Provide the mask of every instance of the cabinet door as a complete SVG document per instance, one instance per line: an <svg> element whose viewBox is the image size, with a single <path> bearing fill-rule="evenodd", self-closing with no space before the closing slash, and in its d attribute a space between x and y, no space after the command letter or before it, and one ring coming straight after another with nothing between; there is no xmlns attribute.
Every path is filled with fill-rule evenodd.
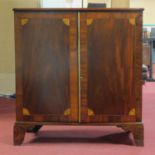
<svg viewBox="0 0 155 155"><path fill-rule="evenodd" d="M30 12L23 13L25 12L16 12L15 16L16 30L16 67L17 97L17 121L43 121L76 122L78 119L78 100L77 63L77 13L53 12Z"/></svg>
<svg viewBox="0 0 155 155"><path fill-rule="evenodd" d="M81 39L81 84L81 107L80 111L81 115L81 122L129 122L141 120L141 62L142 57L141 56L141 29L142 25L141 18L141 14L136 12L132 13L132 12L126 13L128 12L104 12L98 13L89 12L87 13L81 13Z"/></svg>

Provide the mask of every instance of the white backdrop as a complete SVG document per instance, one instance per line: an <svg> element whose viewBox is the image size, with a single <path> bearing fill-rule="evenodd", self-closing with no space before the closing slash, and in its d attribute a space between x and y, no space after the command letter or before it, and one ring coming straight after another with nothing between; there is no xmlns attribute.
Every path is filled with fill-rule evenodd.
<svg viewBox="0 0 155 155"><path fill-rule="evenodd" d="M68 8L72 7L76 7L77 8L82 6L82 4L81 0L72 0L74 1L68 0L41 0L41 7L44 8L66 8L70 7Z"/></svg>
<svg viewBox="0 0 155 155"><path fill-rule="evenodd" d="M52 8L50 7L55 8L61 8L68 7L77 8L81 8L82 6L82 0L41 0L41 7L44 8ZM84 7L87 7L87 5L89 2L92 3L106 3L107 5L107 7L111 7L111 0L84 0ZM72 1L72 4L70 4L70 1Z"/></svg>

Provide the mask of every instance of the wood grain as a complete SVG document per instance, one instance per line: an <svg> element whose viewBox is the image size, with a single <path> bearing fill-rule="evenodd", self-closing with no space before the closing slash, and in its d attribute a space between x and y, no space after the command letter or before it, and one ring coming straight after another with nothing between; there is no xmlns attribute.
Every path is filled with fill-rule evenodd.
<svg viewBox="0 0 155 155"><path fill-rule="evenodd" d="M124 12L135 12L133 11L137 12L141 11L141 12L145 9L141 8L14 8L13 10L17 12L17 11L24 12L37 12L35 11L39 12L54 11L59 11L57 12L66 11L64 12L70 11L72 12L77 11L84 12L91 11L96 12L100 11L107 12L115 12L119 11Z"/></svg>
<svg viewBox="0 0 155 155"><path fill-rule="evenodd" d="M59 117L64 117L63 121L77 121L78 117L78 97L77 90L78 92L77 71L77 37L76 39L77 31L77 18L76 14L63 14L57 13L32 15L33 14L16 14L16 18L16 46L17 48L16 53L16 57L17 97L17 105L20 106L18 110L20 114L17 119L22 121L24 117L21 115L22 107L26 108L30 111L31 117L34 115L38 115L39 118L33 117L37 120L42 120L40 115L53 115L54 118ZM67 108L71 108L71 115L65 119L64 112ZM71 24L67 27L62 20L67 17L69 18ZM20 25L20 20L24 19L28 19L27 23L23 25ZM45 119L47 117L41 117ZM53 120L51 116L51 121Z"/></svg>
<svg viewBox="0 0 155 155"><path fill-rule="evenodd" d="M143 43L138 40L136 42L136 38L140 38L141 25L137 25L138 22L141 23L138 17L141 14L131 13L127 13L121 14L121 12L113 13L94 13L91 12L87 13L81 13L81 77L82 75L81 84L81 96L82 112L81 114L82 118L82 122L133 122L137 120L138 110L135 116L130 116L129 114L130 110L134 108L141 110L140 104L141 80L141 71L140 67L142 63L140 60L141 58L141 51L140 47ZM87 109L89 108L94 111L94 116L89 117L87 114ZM87 25L87 18L92 20L91 24ZM132 24L130 19L135 20L135 25Z"/></svg>
<svg viewBox="0 0 155 155"><path fill-rule="evenodd" d="M94 125L119 126L128 131L132 132L137 146L142 146L144 142L142 115L142 49L142 13L143 9L119 9L115 8L111 9L92 8L88 9L51 9L15 8L15 37L16 59L16 122L14 126L14 144L18 145L22 144L26 132L38 132L42 125ZM67 116L63 114L68 109L69 113ZM26 113L24 114L22 109L26 109ZM88 114L89 110L92 114Z"/></svg>
<svg viewBox="0 0 155 155"><path fill-rule="evenodd" d="M132 132L133 136L135 140L135 145L140 146L144 146L144 128L143 123L135 124L137 123L133 124L123 124L118 126L120 127L126 131L128 131Z"/></svg>

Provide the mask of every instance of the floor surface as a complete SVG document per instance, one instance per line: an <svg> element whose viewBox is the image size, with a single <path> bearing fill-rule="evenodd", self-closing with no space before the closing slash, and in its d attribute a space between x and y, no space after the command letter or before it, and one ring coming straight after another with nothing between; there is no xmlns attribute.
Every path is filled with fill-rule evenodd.
<svg viewBox="0 0 155 155"><path fill-rule="evenodd" d="M26 134L25 140L22 146L13 146L13 124L15 120L15 101L8 99L0 98L0 155L46 155L50 154L55 155L77 155L81 154L88 155L155 155L155 124L153 121L155 117L155 83L146 83L143 87L143 119L145 130L145 147L137 147L133 145L132 135L128 133L124 133L122 129L115 127L94 127L90 126L88 127L66 126L44 126L37 135L33 134Z"/></svg>

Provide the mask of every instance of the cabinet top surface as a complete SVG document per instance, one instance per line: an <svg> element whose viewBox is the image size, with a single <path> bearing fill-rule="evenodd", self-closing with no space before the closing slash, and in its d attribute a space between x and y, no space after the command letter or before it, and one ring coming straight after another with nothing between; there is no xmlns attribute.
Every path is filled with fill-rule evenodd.
<svg viewBox="0 0 155 155"><path fill-rule="evenodd" d="M17 11L33 11L37 12L48 11L106 11L104 12L109 11L109 12L116 11L128 11L126 12L130 11L128 12L133 11L142 11L145 9L141 8L15 8L12 10Z"/></svg>

